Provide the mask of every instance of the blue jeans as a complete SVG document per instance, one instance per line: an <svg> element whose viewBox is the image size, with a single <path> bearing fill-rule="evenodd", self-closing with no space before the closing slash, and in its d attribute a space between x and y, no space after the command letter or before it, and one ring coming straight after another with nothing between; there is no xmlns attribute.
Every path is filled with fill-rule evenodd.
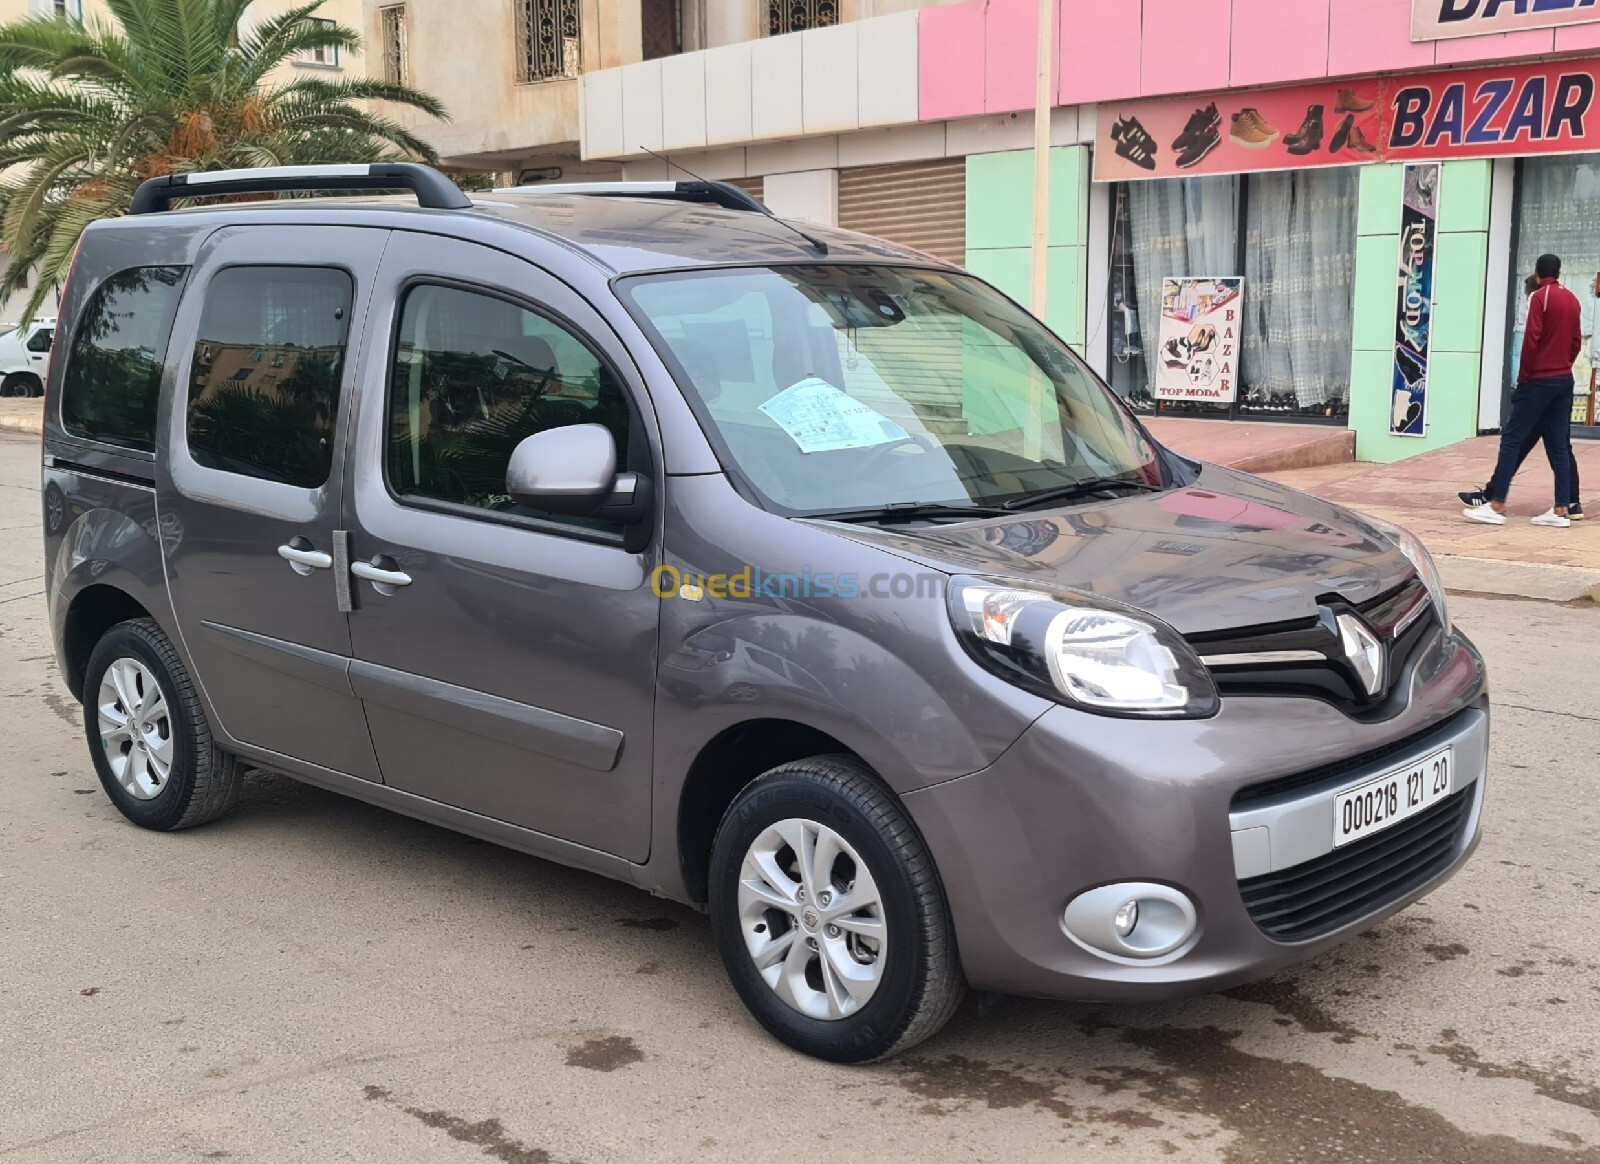
<svg viewBox="0 0 1600 1164"><path fill-rule="evenodd" d="M1542 438L1554 476L1554 506L1566 508L1573 496L1570 425L1575 383L1571 374L1565 376L1534 379L1520 384L1513 394L1511 415L1502 431L1497 464L1487 492L1489 500L1504 504L1524 449L1530 449L1534 440Z"/></svg>

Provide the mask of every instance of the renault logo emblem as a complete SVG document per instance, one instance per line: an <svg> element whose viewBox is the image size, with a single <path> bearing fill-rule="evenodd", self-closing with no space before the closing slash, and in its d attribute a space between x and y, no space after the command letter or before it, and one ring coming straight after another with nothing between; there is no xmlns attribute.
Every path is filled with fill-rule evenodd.
<svg viewBox="0 0 1600 1164"><path fill-rule="evenodd" d="M1344 655L1363 686L1368 697L1375 697L1383 691L1386 685L1386 655L1383 645L1374 633L1361 619L1350 613L1340 613L1335 620Z"/></svg>

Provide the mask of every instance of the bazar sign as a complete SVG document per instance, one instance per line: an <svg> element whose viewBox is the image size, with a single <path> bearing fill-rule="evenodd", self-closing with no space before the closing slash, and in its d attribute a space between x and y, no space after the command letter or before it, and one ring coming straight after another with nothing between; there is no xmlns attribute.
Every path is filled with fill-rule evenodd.
<svg viewBox="0 0 1600 1164"><path fill-rule="evenodd" d="M1551 27L1600 21L1600 4L1595 0L1413 0L1412 41L1429 41L1526 29Z"/></svg>
<svg viewBox="0 0 1600 1164"><path fill-rule="evenodd" d="M1600 151L1600 112L1596 108L1596 73L1600 60L1587 59L1325 83L1211 95L1102 105L1095 160L1096 180L1111 181L1386 162Z"/></svg>

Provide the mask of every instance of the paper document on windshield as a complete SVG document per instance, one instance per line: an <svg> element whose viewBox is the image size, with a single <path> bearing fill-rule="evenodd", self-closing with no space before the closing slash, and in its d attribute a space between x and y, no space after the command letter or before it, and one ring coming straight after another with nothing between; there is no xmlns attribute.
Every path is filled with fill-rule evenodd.
<svg viewBox="0 0 1600 1164"><path fill-rule="evenodd" d="M908 439L908 434L900 425L838 388L817 377L806 377L760 405L760 410L782 428L796 443L802 453L807 453L869 447Z"/></svg>

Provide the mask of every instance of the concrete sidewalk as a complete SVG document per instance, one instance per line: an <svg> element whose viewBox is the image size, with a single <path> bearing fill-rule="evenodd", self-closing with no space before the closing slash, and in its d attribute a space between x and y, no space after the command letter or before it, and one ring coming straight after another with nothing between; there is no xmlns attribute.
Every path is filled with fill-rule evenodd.
<svg viewBox="0 0 1600 1164"><path fill-rule="evenodd" d="M41 434L42 428L43 399L37 398L13 399L9 398L0 398L0 432L31 434Z"/></svg>

